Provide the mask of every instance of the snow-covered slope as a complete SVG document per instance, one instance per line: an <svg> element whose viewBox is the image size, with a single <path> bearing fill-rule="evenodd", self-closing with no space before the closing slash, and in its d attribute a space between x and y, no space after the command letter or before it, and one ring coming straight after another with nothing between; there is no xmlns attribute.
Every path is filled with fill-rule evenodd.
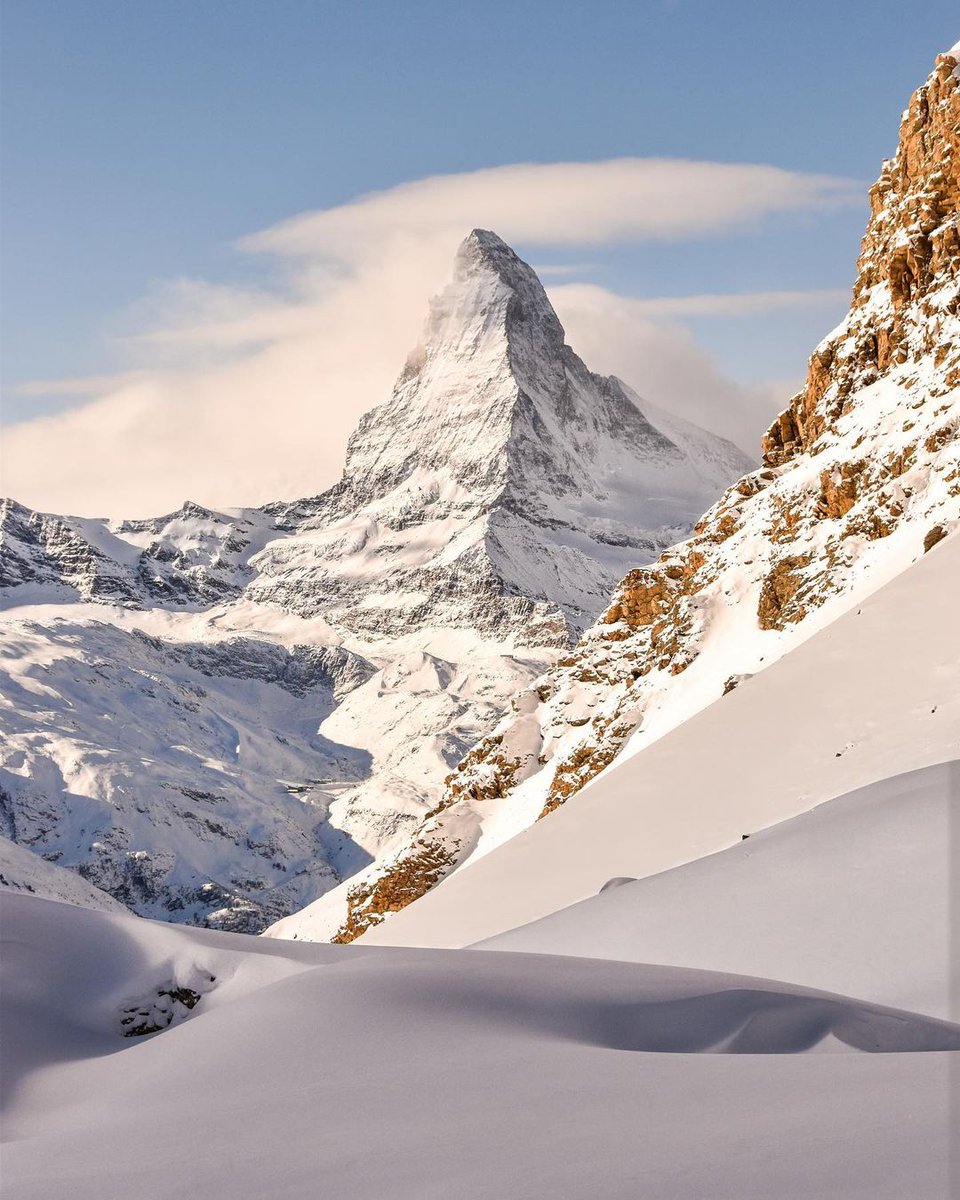
<svg viewBox="0 0 960 1200"><path fill-rule="evenodd" d="M154 519L117 522L39 513L9 499L0 502L0 597L10 604L82 600L137 608L157 604L198 610L238 594L251 575L247 560L263 543L274 523L269 514L255 510L239 510L231 514L219 513L187 501L178 512Z"/></svg>
<svg viewBox="0 0 960 1200"><path fill-rule="evenodd" d="M161 1200L186 1192L233 1200L393 1197L592 1197L603 1200L646 1194L686 1200L725 1196L746 1200L870 1196L872 1200L941 1200L948 1194L952 1129L942 1100L960 1043L960 1027L871 1003L741 976L543 955L293 945L81 911L29 897L1 897L3 946L4 1091L4 1191L12 1200L93 1199L125 1195Z"/></svg>
<svg viewBox="0 0 960 1200"><path fill-rule="evenodd" d="M960 535L943 541L892 582L793 651L640 752L624 757L585 788L581 797L448 878L437 888L365 935L364 942L452 946L465 945L528 922L595 894L611 877L644 877L716 852L750 835L869 783L960 757L960 625L955 619L956 580L960 577Z"/></svg>
<svg viewBox="0 0 960 1200"><path fill-rule="evenodd" d="M642 880L613 880L594 897L480 944L485 948L688 966L782 979L956 1020L960 1019L960 965L952 927L956 916L956 832L960 818L960 762L953 761L879 781L749 837L723 851Z"/></svg>
<svg viewBox="0 0 960 1200"><path fill-rule="evenodd" d="M863 241L850 313L811 356L807 385L774 424L764 442L765 465L737 482L697 523L693 536L625 576L606 612L574 649L514 700L505 719L459 764L436 807L402 846L324 900L310 917L316 934L351 939L416 899L442 879L565 803L620 756L640 753L740 682L770 665L890 580L960 524L960 85L955 56L941 56L930 78L914 95L901 127L899 148L870 194L873 213Z"/></svg>
<svg viewBox="0 0 960 1200"><path fill-rule="evenodd" d="M0 593L4 608L0 670L0 828L21 844L78 872L143 915L253 930L307 903L400 842L439 799L445 777L502 716L512 696L545 670L599 611L626 565L648 560L690 526L705 504L745 467L744 455L729 443L664 416L651 423L622 384L591 374L570 348L535 273L494 235L476 230L458 252L452 283L433 305L425 333L388 400L364 417L350 442L343 480L322 497L221 514L190 504L160 519L119 522L55 517L7 501L0 515Z"/></svg>
<svg viewBox="0 0 960 1200"><path fill-rule="evenodd" d="M116 899L92 885L74 872L59 867L4 837L0 837L0 888L42 898L108 912L125 912L124 906Z"/></svg>

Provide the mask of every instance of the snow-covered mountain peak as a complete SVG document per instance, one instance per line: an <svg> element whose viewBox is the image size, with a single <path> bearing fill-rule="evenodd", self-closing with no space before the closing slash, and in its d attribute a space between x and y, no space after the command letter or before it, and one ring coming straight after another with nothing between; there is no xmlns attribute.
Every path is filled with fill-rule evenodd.
<svg viewBox="0 0 960 1200"><path fill-rule="evenodd" d="M536 396L544 408L565 387L564 360L568 354L562 327L535 272L495 233L476 229L462 242L455 257L450 282L432 299L420 343L411 351L389 399L363 417L348 445L344 484L350 504L355 502L360 488L366 500L371 493L389 491L415 474L417 487L422 486L424 471L432 471L471 491L474 502L491 503L507 484L510 465L508 449L515 435L515 413L524 396Z"/></svg>
<svg viewBox="0 0 960 1200"><path fill-rule="evenodd" d="M482 320L492 316L504 321L512 338L522 337L539 343L540 352L557 353L564 342L564 331L535 271L517 255L511 247L492 231L474 229L461 245L455 257L453 279L447 290L434 301L434 311L439 315L448 312L451 300L459 303L461 320L472 309Z"/></svg>
<svg viewBox="0 0 960 1200"><path fill-rule="evenodd" d="M536 274L495 233L475 229L457 250L451 281L432 302L421 343L410 355L388 400L364 415L350 439L342 481L317 501L296 536L273 543L253 562L260 572L255 596L308 615L323 611L357 632L377 635L433 626L465 626L539 645L565 645L599 611L615 582L628 567L647 560L688 531L696 514L750 462L730 442L669 419L655 423L641 412L642 401L617 380L593 375L565 341L563 329Z"/></svg>

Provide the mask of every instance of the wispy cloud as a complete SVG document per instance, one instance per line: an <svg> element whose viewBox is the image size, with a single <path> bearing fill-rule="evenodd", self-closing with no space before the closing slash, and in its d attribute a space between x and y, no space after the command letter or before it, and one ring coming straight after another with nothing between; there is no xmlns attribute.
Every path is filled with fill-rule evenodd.
<svg viewBox="0 0 960 1200"><path fill-rule="evenodd" d="M558 246L602 245L622 241L686 239L741 228L771 214L814 209L862 199L863 187L848 179L790 171L768 165L719 163L666 159L623 158L592 163L517 164L414 181L330 209L302 214L242 240L245 249L289 256L319 256L350 260L381 253L384 246L406 237L434 237L439 230L451 229L460 234L483 214L483 223L511 241Z"/></svg>
<svg viewBox="0 0 960 1200"><path fill-rule="evenodd" d="M767 166L628 159L602 163L511 166L416 181L330 209L300 215L242 240L243 251L280 257L279 284L261 289L176 279L151 294L136 312L137 327L125 343L130 368L115 376L31 382L20 394L70 396L87 401L72 409L11 425L5 436L4 489L35 506L61 511L142 514L169 509L186 497L222 506L318 492L338 478L347 437L361 413L383 399L421 328L428 297L446 280L456 245L475 225L494 229L509 241L556 250L650 240L694 238L741 229L784 213L861 201L862 190L848 180L790 172ZM764 293L747 296L708 295L640 300L560 278L551 289L572 344L595 369L615 371L655 402L754 447L772 407L771 397L725 379L678 321L692 315L739 315L792 304L819 303L830 293Z"/></svg>
<svg viewBox="0 0 960 1200"><path fill-rule="evenodd" d="M40 398L65 397L90 398L137 381L145 377L142 371L126 371L97 375L34 380L15 385L10 390L11 394L22 397L36 397Z"/></svg>
<svg viewBox="0 0 960 1200"><path fill-rule="evenodd" d="M535 263L531 264L541 281L556 277L567 277L585 274L595 268L595 264L588 262L565 264Z"/></svg>
<svg viewBox="0 0 960 1200"><path fill-rule="evenodd" d="M632 385L641 396L692 421L731 438L750 453L757 454L761 433L800 385L801 378L750 385L741 384L724 375L711 356L697 342L689 330L677 321L643 311L644 301L617 294L600 287L572 284L550 288L550 297L577 351L595 371L616 375Z"/></svg>
<svg viewBox="0 0 960 1200"><path fill-rule="evenodd" d="M797 308L819 308L834 307L850 300L849 289L812 289L808 290L705 294L652 298L622 298L637 316L666 317L734 317L763 314L778 310Z"/></svg>

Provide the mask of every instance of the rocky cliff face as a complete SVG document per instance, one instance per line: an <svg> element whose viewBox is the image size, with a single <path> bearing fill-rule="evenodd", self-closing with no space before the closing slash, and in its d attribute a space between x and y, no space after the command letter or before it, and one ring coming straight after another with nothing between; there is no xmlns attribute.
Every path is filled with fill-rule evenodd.
<svg viewBox="0 0 960 1200"><path fill-rule="evenodd" d="M699 709L716 700L909 565L960 524L960 143L960 86L957 50L939 58L930 79L914 94L901 125L899 146L871 192L872 215L863 241L851 309L844 322L815 349L805 385L764 438L764 466L738 480L698 522L691 537L625 575L606 611L573 651L513 701L506 718L464 758L448 780L441 800L400 849L277 930L282 935L351 940L421 895L452 871L568 801L620 754L637 752Z"/></svg>
<svg viewBox="0 0 960 1200"><path fill-rule="evenodd" d="M896 156L884 163L880 176L870 191L871 217L863 240L850 313L844 323L818 346L810 360L806 385L772 426L762 446L766 463L775 467L810 449L840 420L853 394L886 376L910 380L909 366L942 368L934 386L947 390L959 384L957 348L948 322L957 315L956 281L960 270L960 237L957 214L960 203L960 120L958 116L957 50L940 57L928 81L915 92L902 119Z"/></svg>
<svg viewBox="0 0 960 1200"><path fill-rule="evenodd" d="M112 522L43 515L8 501L0 518L0 589L4 597L0 766L0 831L145 915L254 931L302 906L401 842L441 797L445 775L499 721L511 697L543 672L598 613L627 564L648 561L688 528L705 503L744 468L744 456L729 443L659 414L653 418L620 382L591 374L572 350L535 274L496 235L476 231L459 250L452 284L432 305L422 345L410 356L390 399L363 419L350 442L343 481L323 496L222 514L192 504L156 520Z"/></svg>

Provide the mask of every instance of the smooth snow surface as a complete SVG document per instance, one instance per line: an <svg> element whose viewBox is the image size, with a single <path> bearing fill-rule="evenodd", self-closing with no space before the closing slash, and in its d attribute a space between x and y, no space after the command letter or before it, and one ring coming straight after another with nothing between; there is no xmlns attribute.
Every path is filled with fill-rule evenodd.
<svg viewBox="0 0 960 1200"><path fill-rule="evenodd" d="M956 581L960 574L960 537L947 538L895 580L774 664L642 751L611 766L572 802L448 879L380 927L367 931L365 944L464 946L539 918L597 893L606 880L619 876L645 877L726 848L742 838L874 781L960 756L960 624L956 619Z"/></svg>
<svg viewBox="0 0 960 1200"><path fill-rule="evenodd" d="M882 781L749 837L727 850L661 874L604 888L598 895L527 926L500 935L483 944L484 948L568 954L730 971L779 978L956 1020L960 1018L960 957L952 920L957 913L956 838L960 823L960 763L953 762Z"/></svg>
<svg viewBox="0 0 960 1200"><path fill-rule="evenodd" d="M281 1198L596 1198L809 1197L942 1198L949 1187L950 1130L946 1103L960 1027L921 1016L757 979L672 968L537 955L302 945L162 925L6 894L3 903L5 1064L4 1194L7 1199L166 1200L181 1193L230 1200ZM142 1038L121 1038L122 1012L148 1007L159 989L193 987L202 998L161 1032Z"/></svg>

